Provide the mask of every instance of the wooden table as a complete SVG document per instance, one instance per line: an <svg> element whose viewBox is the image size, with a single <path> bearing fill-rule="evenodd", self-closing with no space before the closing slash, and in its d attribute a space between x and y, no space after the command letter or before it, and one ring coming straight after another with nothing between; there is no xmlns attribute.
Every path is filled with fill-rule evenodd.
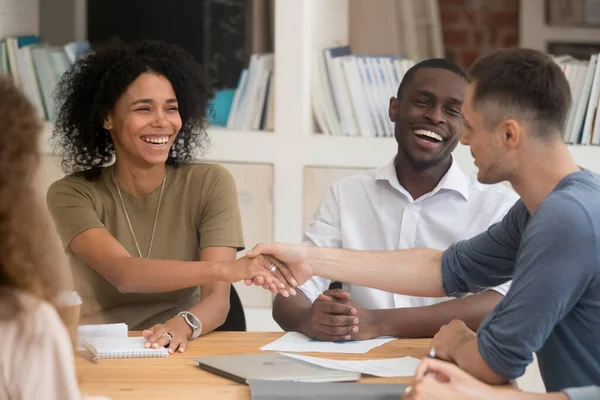
<svg viewBox="0 0 600 400"><path fill-rule="evenodd" d="M96 364L90 362L80 356L76 356L76 369L82 393L89 395L105 395L115 400L124 399L250 399L250 391L248 386L237 383L202 370L195 366L193 359L200 356L228 355L237 354L260 353L259 348L279 338L283 333L243 332L215 332L190 342L187 352L180 354L175 354L167 358L111 359L102 359ZM376 348L365 354L338 354L318 353L318 357L348 360L391 358L407 356L422 358L427 354L431 339L399 339ZM408 383L411 378L389 378L363 377L359 382L376 383Z"/></svg>

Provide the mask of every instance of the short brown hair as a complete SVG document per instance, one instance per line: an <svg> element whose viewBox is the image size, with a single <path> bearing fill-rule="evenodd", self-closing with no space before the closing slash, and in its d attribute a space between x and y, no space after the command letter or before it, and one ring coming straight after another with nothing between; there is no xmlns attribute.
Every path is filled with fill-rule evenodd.
<svg viewBox="0 0 600 400"><path fill-rule="evenodd" d="M562 135L565 127L566 120L572 101L569 83L560 67L547 55L536 50L520 48L499 50L489 55L479 58L471 67L468 74L471 82L475 82L475 89L472 101L473 108L488 103L497 110L498 116L491 118L496 124L508 117L520 119L530 124L532 132L539 137L548 137L558 133Z"/></svg>

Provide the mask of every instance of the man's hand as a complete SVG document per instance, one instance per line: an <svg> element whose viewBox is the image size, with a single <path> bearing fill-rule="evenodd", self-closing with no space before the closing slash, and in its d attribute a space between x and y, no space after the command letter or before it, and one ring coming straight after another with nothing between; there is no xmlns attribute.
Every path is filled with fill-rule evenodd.
<svg viewBox="0 0 600 400"><path fill-rule="evenodd" d="M359 320L356 316L357 310L353 307L338 300L338 298L331 295L332 291L328 291L318 297L312 305L310 309L311 313L310 326L307 332L302 332L313 339L323 341L344 341L351 340L351 334L358 332L358 326ZM342 291L334 291L340 293L334 293L341 298L348 298L349 294Z"/></svg>
<svg viewBox="0 0 600 400"><path fill-rule="evenodd" d="M380 336L377 322L372 311L364 308L357 302L351 299L349 293L338 289L334 290L328 290L318 297L311 307L311 337L318 340L335 341L362 340L371 339Z"/></svg>
<svg viewBox="0 0 600 400"><path fill-rule="evenodd" d="M438 333L434 337L432 341L432 348L435 349L435 357L443 360L456 362L455 357L455 351L463 344L476 337L476 333L472 331L465 325L463 321L457 320L453 320L449 324L442 326Z"/></svg>
<svg viewBox="0 0 600 400"><path fill-rule="evenodd" d="M259 243L250 251L246 255L251 258L261 255L269 255L282 262L278 264L281 268L283 274L292 287L301 285L313 276L313 270L310 264L311 253L315 248L306 246L283 243ZM247 280L246 283L251 285L252 281ZM281 263L285 264L286 269ZM293 275L293 277L287 275Z"/></svg>
<svg viewBox="0 0 600 400"><path fill-rule="evenodd" d="M456 365L434 359L428 358L423 360L417 368L414 380L411 385L407 387L403 399L412 400L446 400L459 399L464 400L487 399L491 400L496 399L501 399L518 398L522 393L515 391L507 391L500 393L498 389L485 384L463 371Z"/></svg>

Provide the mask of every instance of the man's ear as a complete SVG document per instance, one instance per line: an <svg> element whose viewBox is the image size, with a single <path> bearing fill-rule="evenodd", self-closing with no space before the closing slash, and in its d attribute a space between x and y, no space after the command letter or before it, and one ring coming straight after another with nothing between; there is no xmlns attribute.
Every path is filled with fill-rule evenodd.
<svg viewBox="0 0 600 400"><path fill-rule="evenodd" d="M504 143L508 149L513 149L517 147L522 139L523 130L521 126L515 119L510 119L503 122L502 125L503 134L502 138Z"/></svg>
<svg viewBox="0 0 600 400"><path fill-rule="evenodd" d="M389 118L391 122L396 122L396 120L399 110L399 100L395 97L392 96L390 99L388 112Z"/></svg>
<svg viewBox="0 0 600 400"><path fill-rule="evenodd" d="M112 117L111 115L107 115L105 118L103 125L103 128L108 131L109 131L113 129Z"/></svg>

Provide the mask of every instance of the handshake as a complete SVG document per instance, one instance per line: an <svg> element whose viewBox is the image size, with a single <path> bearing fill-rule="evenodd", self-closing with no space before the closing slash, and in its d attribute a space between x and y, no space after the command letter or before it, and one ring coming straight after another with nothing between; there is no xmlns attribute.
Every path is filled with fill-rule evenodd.
<svg viewBox="0 0 600 400"><path fill-rule="evenodd" d="M310 247L283 243L259 243L243 257L235 261L225 273L227 277L226 281L233 282L243 280L247 286L255 285L287 297L297 294L294 288L304 283L314 275L311 263L314 258L314 249Z"/></svg>

